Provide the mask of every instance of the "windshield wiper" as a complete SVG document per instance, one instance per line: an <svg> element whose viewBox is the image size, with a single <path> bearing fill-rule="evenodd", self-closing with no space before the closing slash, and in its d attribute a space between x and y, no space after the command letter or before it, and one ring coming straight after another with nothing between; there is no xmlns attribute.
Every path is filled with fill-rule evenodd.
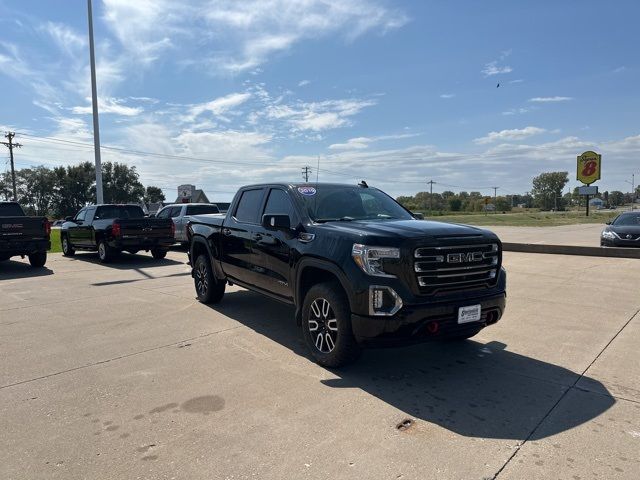
<svg viewBox="0 0 640 480"><path fill-rule="evenodd" d="M346 216L344 216L340 218L326 218L316 219L315 222L318 223L324 223L332 221L351 221L356 220L352 217Z"/></svg>

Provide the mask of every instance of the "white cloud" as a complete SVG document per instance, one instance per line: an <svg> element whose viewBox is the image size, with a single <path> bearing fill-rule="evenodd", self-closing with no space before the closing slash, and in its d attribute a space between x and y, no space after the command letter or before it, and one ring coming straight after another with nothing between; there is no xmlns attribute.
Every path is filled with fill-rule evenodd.
<svg viewBox="0 0 640 480"><path fill-rule="evenodd" d="M305 79L306 80L301 80L298 84L299 87L302 87L310 84L311 83L310 81Z"/></svg>
<svg viewBox="0 0 640 480"><path fill-rule="evenodd" d="M502 115L509 115L524 114L532 110L533 108L534 107L529 108L523 107L519 107L521 108L513 108L509 110L505 111L502 112Z"/></svg>
<svg viewBox="0 0 640 480"><path fill-rule="evenodd" d="M229 37L225 51L211 58L210 66L233 73L253 68L265 62L275 53L287 51L296 43L306 39L315 39L329 35L340 35L351 41L369 31L374 30L383 33L391 29L399 28L409 20L402 12L388 9L371 0L358 0L347 2L340 0L309 0L294 2L286 0L251 0L240 2L229 0L215 0L203 8L205 18L212 30Z"/></svg>
<svg viewBox="0 0 640 480"><path fill-rule="evenodd" d="M349 139L346 143L331 144L328 148L331 150L353 150L364 149L368 147L372 139L367 137L358 137Z"/></svg>
<svg viewBox="0 0 640 480"><path fill-rule="evenodd" d="M87 44L87 40L82 36L66 25L49 21L41 26L40 28L51 36L60 49L71 55L77 54L77 50L85 48Z"/></svg>
<svg viewBox="0 0 640 480"><path fill-rule="evenodd" d="M124 100L110 97L98 97L98 109L100 114L112 113L117 115L126 116L135 116L141 114L144 110L140 107L132 107L124 105ZM86 98L90 105L84 106L76 106L71 108L71 111L75 114L92 114L91 98Z"/></svg>
<svg viewBox="0 0 640 480"><path fill-rule="evenodd" d="M485 77L509 73L513 71L512 67L506 65L504 66L498 66L497 61L493 61L486 64L482 71Z"/></svg>
<svg viewBox="0 0 640 480"><path fill-rule="evenodd" d="M528 126L521 129L508 129L497 132L493 131L489 133L484 137L477 138L472 141L477 144L486 144L498 141L503 141L520 140L528 137L546 132L546 130L542 128L532 126Z"/></svg>
<svg viewBox="0 0 640 480"><path fill-rule="evenodd" d="M447 94L442 94L441 93L440 98L444 99L448 99L453 98L457 95L453 93L445 93Z"/></svg>
<svg viewBox="0 0 640 480"><path fill-rule="evenodd" d="M329 100L318 102L299 102L292 105L270 104L263 112L256 114L272 120L281 120L289 124L293 133L307 130L316 132L351 125L350 117L356 115L363 109L376 104L374 100L342 99L340 100Z"/></svg>
<svg viewBox="0 0 640 480"><path fill-rule="evenodd" d="M251 93L244 93L232 93L222 97L217 98L209 102L198 104L191 107L189 111L189 115L185 118L188 121L192 121L198 116L206 112L210 112L216 116L221 116L227 112L251 99Z"/></svg>
<svg viewBox="0 0 640 480"><path fill-rule="evenodd" d="M548 103L559 102L570 101L574 99L572 97L562 96L553 96L551 97L535 97L528 100L529 102L536 103Z"/></svg>

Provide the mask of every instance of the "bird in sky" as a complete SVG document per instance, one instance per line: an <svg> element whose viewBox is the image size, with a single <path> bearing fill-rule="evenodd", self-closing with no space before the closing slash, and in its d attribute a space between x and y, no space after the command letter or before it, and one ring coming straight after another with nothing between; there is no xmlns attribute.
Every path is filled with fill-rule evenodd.
<svg viewBox="0 0 640 480"><path fill-rule="evenodd" d="M496 87L497 88L499 88L500 87L500 83L498 83Z"/></svg>

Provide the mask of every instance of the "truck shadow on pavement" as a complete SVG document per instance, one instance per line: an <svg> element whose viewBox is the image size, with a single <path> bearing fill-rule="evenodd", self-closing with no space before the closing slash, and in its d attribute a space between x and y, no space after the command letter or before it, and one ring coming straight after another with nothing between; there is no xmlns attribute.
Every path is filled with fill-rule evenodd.
<svg viewBox="0 0 640 480"><path fill-rule="evenodd" d="M46 266L39 268L33 268L28 262L22 261L9 260L0 262L0 280L7 279L29 278L36 277L45 276L53 274L53 271Z"/></svg>
<svg viewBox="0 0 640 480"><path fill-rule="evenodd" d="M509 351L506 345L497 341L485 343L474 340L458 342L431 342L402 348L365 350L356 364L332 372L338 377L320 381L329 388L358 388L403 412L398 419L400 429L405 431L404 418L413 420L410 429L431 428L435 425L467 437L524 440L535 440L548 437L592 421L613 406L615 400L601 383L594 379L582 377L590 382L589 392L575 387L580 375L563 367ZM299 328L295 324L293 308L247 291L227 293L222 303L211 307L300 355L310 358ZM549 414L562 398L565 415ZM422 425L414 420L421 420L431 425Z"/></svg>
<svg viewBox="0 0 640 480"><path fill-rule="evenodd" d="M109 268L124 270L128 270L138 268L150 268L185 264L187 260L186 254L183 262L167 258L161 259L155 259L149 254L140 253L136 254L122 253L116 256L108 263L102 263L99 261L98 254L94 252L79 252L69 259L76 261L91 263Z"/></svg>

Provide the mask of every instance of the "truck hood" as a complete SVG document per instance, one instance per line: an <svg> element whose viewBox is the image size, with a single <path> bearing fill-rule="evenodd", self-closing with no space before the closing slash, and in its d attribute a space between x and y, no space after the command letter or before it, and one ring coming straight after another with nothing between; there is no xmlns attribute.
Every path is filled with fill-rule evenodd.
<svg viewBox="0 0 640 480"><path fill-rule="evenodd" d="M388 237L406 239L417 239L451 237L478 236L497 238L492 232L473 226L432 221L414 220L379 220L373 221L327 222L324 226L342 233L362 237Z"/></svg>

